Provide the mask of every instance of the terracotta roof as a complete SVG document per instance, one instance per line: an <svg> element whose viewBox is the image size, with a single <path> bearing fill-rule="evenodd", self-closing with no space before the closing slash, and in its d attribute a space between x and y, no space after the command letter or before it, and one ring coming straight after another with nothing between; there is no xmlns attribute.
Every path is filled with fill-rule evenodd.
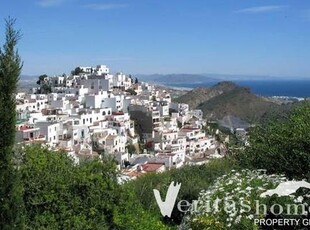
<svg viewBox="0 0 310 230"><path fill-rule="evenodd" d="M165 164L161 163L147 163L143 165L142 166L143 170L147 172L155 172Z"/></svg>

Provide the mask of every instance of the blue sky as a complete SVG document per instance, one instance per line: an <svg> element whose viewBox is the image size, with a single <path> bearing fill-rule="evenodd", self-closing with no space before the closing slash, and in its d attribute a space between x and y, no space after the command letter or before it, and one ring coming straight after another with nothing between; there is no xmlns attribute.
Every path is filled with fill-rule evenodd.
<svg viewBox="0 0 310 230"><path fill-rule="evenodd" d="M4 43L4 19L9 16L17 19L16 27L21 29L23 36L18 48L24 62L23 73L28 75L41 74L57 74L68 73L75 67L102 64L107 64L114 71L122 71L126 73L209 73L259 75L310 77L310 0L167 0L29 0L25 1L15 0L0 0L1 5L0 12L2 23L0 27L0 42Z"/></svg>

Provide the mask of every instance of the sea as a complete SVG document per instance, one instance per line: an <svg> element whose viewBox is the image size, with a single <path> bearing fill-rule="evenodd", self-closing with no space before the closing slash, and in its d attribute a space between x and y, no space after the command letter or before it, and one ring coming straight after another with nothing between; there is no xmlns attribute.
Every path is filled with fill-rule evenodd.
<svg viewBox="0 0 310 230"><path fill-rule="evenodd" d="M241 86L250 88L253 93L260 96L282 96L291 97L306 98L310 97L310 79L308 80L235 80L231 81ZM168 86L172 87L188 89L191 89L199 87L209 87L214 85L220 81L208 81L210 82L198 83L180 83L176 84L172 83L169 83Z"/></svg>

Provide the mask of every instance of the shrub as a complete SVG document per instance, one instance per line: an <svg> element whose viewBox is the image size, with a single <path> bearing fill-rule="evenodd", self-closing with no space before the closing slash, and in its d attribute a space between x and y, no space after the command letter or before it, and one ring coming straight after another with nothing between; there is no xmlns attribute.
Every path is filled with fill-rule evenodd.
<svg viewBox="0 0 310 230"><path fill-rule="evenodd" d="M279 120L273 119L268 122L264 125L258 125L250 134L249 145L245 149L236 155L236 159L240 162L241 166L252 168L265 168L268 172L273 173L286 174L290 179L295 178L295 179L310 178L309 168L310 166L310 104L305 102L304 104L296 108L286 117Z"/></svg>
<svg viewBox="0 0 310 230"><path fill-rule="evenodd" d="M128 191L133 191L137 200L141 204L144 209L156 216L160 216L160 211L155 200L153 189L157 189L163 192L167 191L169 184L174 181L182 184L177 198L176 203L182 200L192 201L197 199L201 190L207 187L217 179L221 175L229 173L232 169L236 168L235 162L230 158L224 158L222 159L215 159L204 165L194 166L184 166L178 169L174 169L160 174L147 174L140 177L133 181L128 182L125 186ZM175 205L171 217L162 219L166 224L173 225L179 225L183 219L184 213L180 212Z"/></svg>
<svg viewBox="0 0 310 230"><path fill-rule="evenodd" d="M298 194L290 196L279 197L276 195L264 197L259 196L266 190L273 189L282 182L287 181L287 178L282 175L267 175L264 170L257 170L253 171L249 170L234 171L234 170L230 173L222 176L217 179L213 185L206 190L201 191L198 201L196 206L192 206L191 213L185 218L181 229L191 228L192 230L209 229L245 229L259 229L259 226L254 224L254 219L277 218L277 219L290 218L284 214L289 213L287 204L301 204L303 201L303 197ZM270 211L273 204L280 204L284 211L278 215L271 215ZM266 214L262 208L261 210L261 205L267 205ZM300 215L292 217L295 218L301 218L301 212ZM290 210L293 212L293 205Z"/></svg>
<svg viewBox="0 0 310 230"><path fill-rule="evenodd" d="M112 226L113 212L119 200L120 189L116 179L117 174L115 164L109 159L85 161L77 165L64 153L54 152L39 146L26 147L20 167L24 191L23 198L26 211L26 223L27 229L108 229L108 226Z"/></svg>

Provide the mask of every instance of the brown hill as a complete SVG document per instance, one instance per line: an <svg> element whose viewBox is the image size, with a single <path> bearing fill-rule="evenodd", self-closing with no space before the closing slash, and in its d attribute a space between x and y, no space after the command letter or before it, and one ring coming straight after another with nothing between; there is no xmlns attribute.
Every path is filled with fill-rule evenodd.
<svg viewBox="0 0 310 230"><path fill-rule="evenodd" d="M221 82L210 88L197 88L178 98L177 98L176 102L189 104L190 108L194 108L201 109L204 113L205 117L215 119L221 119L226 116L230 115L235 117L239 117L240 119L253 122L259 120L268 113L273 111L277 111L281 106L275 103L266 100L266 99L259 97L254 94L247 88L239 86L231 82Z"/></svg>

